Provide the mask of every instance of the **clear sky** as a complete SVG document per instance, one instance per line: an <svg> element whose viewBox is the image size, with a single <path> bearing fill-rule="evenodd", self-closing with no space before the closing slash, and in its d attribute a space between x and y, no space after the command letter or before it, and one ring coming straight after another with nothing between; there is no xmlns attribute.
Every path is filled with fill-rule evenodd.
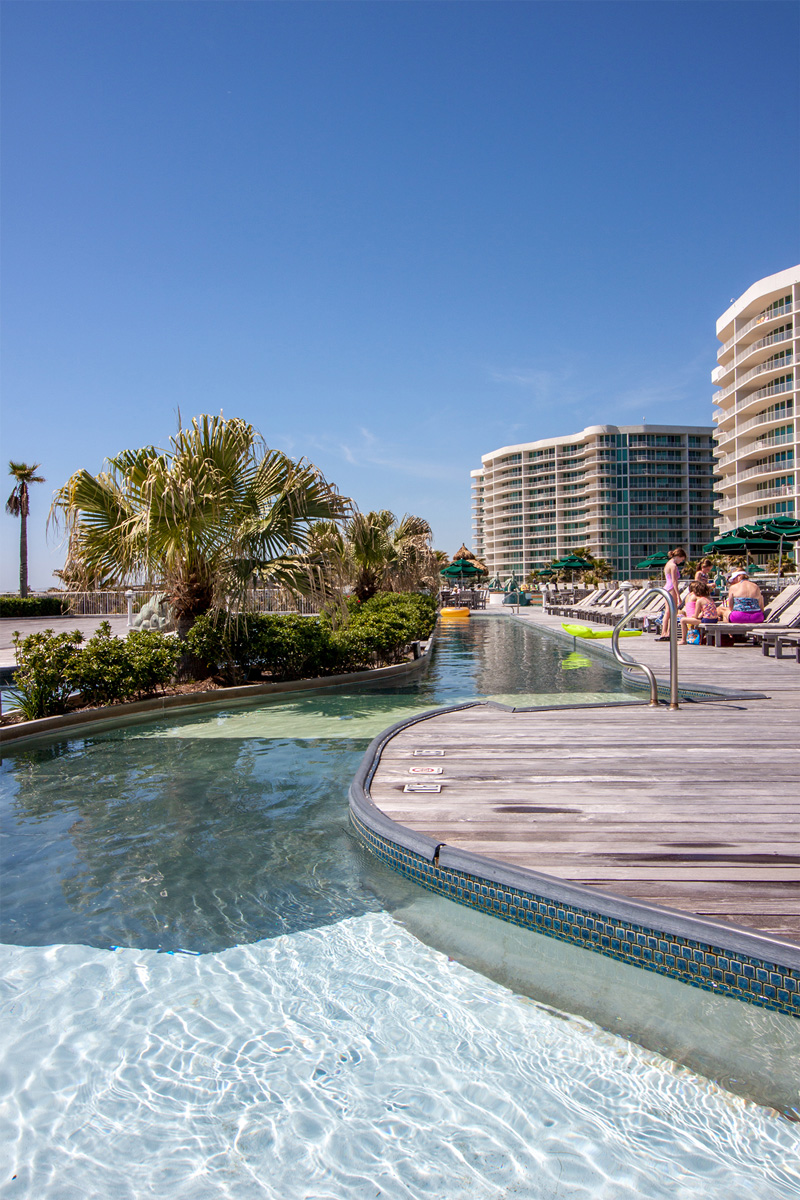
<svg viewBox="0 0 800 1200"><path fill-rule="evenodd" d="M41 463L47 483L32 490L30 585L47 588L64 552L44 540L51 493L79 466L97 472L105 456L126 447L165 443L181 415L222 411L251 420L271 446L311 459L361 506L419 513L433 524L436 546L451 553L470 536L469 473L485 452L512 442L569 433L595 422L709 423L716 318L752 282L798 262L798 6L790 2L446 2L26 2L3 4L3 298L2 459ZM2 513L2 587L16 589L18 522Z"/></svg>

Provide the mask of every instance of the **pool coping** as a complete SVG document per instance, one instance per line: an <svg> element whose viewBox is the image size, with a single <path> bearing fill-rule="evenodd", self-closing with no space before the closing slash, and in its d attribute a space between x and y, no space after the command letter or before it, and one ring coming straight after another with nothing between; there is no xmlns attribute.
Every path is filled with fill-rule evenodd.
<svg viewBox="0 0 800 1200"><path fill-rule="evenodd" d="M370 742L349 789L350 820L361 843L387 866L433 892L478 911L645 970L661 974L698 988L800 1018L800 946L746 927L709 920L679 910L635 900L438 843L386 816L372 799L368 788L378 767L383 749L399 732L437 716L482 706L509 710L507 706L486 700L438 708L394 723ZM559 705L572 710L598 705Z"/></svg>
<svg viewBox="0 0 800 1200"><path fill-rule="evenodd" d="M299 680L231 687L196 693L158 696L145 700L51 716L0 728L0 747L16 745L36 739L57 737L68 734L85 726L106 727L151 719L159 714L184 709L211 708L232 704L245 705L260 698L289 693L340 689L352 684L379 683L423 671L429 666L436 631L426 640L419 640L420 656L398 664L357 672Z"/></svg>

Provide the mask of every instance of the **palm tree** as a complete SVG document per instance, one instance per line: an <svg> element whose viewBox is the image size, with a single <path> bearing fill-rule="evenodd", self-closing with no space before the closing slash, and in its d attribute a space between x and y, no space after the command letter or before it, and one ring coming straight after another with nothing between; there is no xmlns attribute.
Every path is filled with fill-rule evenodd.
<svg viewBox="0 0 800 1200"><path fill-rule="evenodd" d="M328 522L323 522L314 527L310 549L325 566L325 572L351 587L358 600L365 601L379 591L411 591L423 586L436 587L440 564L431 546L432 530L423 518L407 514L398 520L389 509L363 513L356 511L342 530Z"/></svg>
<svg viewBox="0 0 800 1200"><path fill-rule="evenodd" d="M153 447L124 451L108 460L108 469L95 477L85 470L77 471L56 494L50 516L64 521L70 540L65 574L75 565L88 577L115 577L125 581L157 580L170 598L180 633L185 633L198 615L212 608L233 611L242 604L255 570L298 595L325 592L330 583L308 555L309 529L315 521L336 521L348 515L351 506L308 460L294 461L278 451L268 449L252 426L243 420L202 415L172 437L167 451Z"/></svg>
<svg viewBox="0 0 800 1200"><path fill-rule="evenodd" d="M29 514L29 496L28 485L32 483L45 482L44 478L35 474L41 464L30 465L9 461L9 473L15 478L16 483L6 503L6 510L9 514L20 518L20 598L26 598L28 594L27 533L27 518Z"/></svg>

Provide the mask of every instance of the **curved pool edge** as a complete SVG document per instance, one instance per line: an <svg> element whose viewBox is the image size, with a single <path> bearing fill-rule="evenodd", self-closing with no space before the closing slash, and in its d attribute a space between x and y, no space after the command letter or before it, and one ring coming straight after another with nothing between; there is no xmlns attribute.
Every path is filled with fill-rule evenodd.
<svg viewBox="0 0 800 1200"><path fill-rule="evenodd" d="M423 887L468 908L635 967L672 978L690 986L795 1017L800 1017L800 945L772 938L751 928L707 920L678 910L634 900L448 846L416 832L386 816L373 801L368 790L385 746L401 731L436 716L472 708L486 702L477 701L437 709L394 723L371 741L349 789L350 820L357 835L366 849L390 868ZM566 709L577 709L583 705L562 705ZM751 988L751 982L761 989L758 995Z"/></svg>
<svg viewBox="0 0 800 1200"><path fill-rule="evenodd" d="M353 684L378 683L421 673L429 667L435 633L426 641L420 641L420 657L405 662L375 669L300 680L230 687L189 694L160 696L145 700L41 718L15 725L0 728L0 749L36 739L65 737L85 726L106 728L151 719L163 713L180 714L180 710L211 709L222 706L247 704L260 698L293 693L345 688Z"/></svg>

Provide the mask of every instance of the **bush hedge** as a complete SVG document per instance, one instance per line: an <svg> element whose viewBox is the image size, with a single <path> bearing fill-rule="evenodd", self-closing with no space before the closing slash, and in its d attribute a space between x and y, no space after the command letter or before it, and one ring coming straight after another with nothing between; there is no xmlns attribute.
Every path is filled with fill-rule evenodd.
<svg viewBox="0 0 800 1200"><path fill-rule="evenodd" d="M403 661L410 642L428 639L436 622L436 606L434 598L413 594L382 593L361 604L354 600L349 600L344 621L336 621L336 613L317 616L248 614L226 623L224 614L208 613L198 618L186 637L189 648L211 671L222 674L229 681L238 682L267 674L276 680L289 680L341 673Z"/></svg>
<svg viewBox="0 0 800 1200"><path fill-rule="evenodd" d="M56 634L50 629L23 637L14 634L14 644L18 663L14 678L14 693L19 709L27 719L33 719L63 712L73 694L79 693L79 703L102 704L149 696L169 682L175 672L182 649L177 639L154 631L131 631L125 639L113 637L109 622L103 622L96 633L86 641L78 630Z"/></svg>
<svg viewBox="0 0 800 1200"><path fill-rule="evenodd" d="M62 616L69 610L69 600L55 596L22 598L18 596L6 595L0 597L0 618Z"/></svg>

